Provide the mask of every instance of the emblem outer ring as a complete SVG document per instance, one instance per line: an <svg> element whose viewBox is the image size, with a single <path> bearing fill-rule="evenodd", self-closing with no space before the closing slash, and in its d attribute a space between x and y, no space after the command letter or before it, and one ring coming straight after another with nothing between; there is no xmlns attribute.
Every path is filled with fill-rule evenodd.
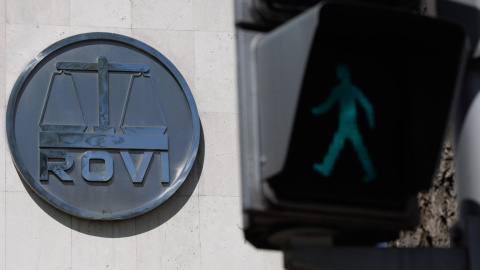
<svg viewBox="0 0 480 270"><path fill-rule="evenodd" d="M56 208L68 214L81 218L95 220L119 220L131 218L141 215L155 208L170 198L173 194L183 183L187 177L195 161L198 152L200 137L200 123L198 111L193 96L187 83L184 78L175 66L162 54L152 47L136 39L118 34L98 32L92 32L73 36L66 38L55 43L46 48L27 64L15 83L9 98L6 115L6 127L8 143L13 162L17 171L24 182L38 195L43 199ZM63 202L46 191L30 173L21 158L18 152L15 134L15 106L21 90L26 80L38 64L49 55L66 46L90 40L101 41L111 41L124 44L145 52L163 65L171 73L182 89L191 112L193 128L193 133L192 144L188 157L182 170L174 183L163 193L151 201L139 207L129 210L112 213L101 213L84 210L74 207Z"/></svg>

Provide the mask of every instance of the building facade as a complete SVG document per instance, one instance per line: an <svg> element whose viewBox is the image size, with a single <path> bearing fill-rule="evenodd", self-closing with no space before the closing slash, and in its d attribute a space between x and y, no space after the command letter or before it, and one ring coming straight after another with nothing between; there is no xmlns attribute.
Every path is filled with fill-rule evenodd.
<svg viewBox="0 0 480 270"><path fill-rule="evenodd" d="M0 269L282 269L283 259L279 252L257 250L244 240L242 228L238 133L238 118L236 84L235 40L232 1L215 0L0 0L0 89L4 92L0 96L1 148L0 170ZM201 135L199 153L190 175L177 192L159 207L143 215L122 221L90 221L68 215L48 204L22 182L12 161L6 137L5 124L6 105L15 81L30 60L52 43L74 35L89 32L103 32L116 33L137 39L153 47L167 57L180 71L190 87L196 102L201 122Z"/></svg>

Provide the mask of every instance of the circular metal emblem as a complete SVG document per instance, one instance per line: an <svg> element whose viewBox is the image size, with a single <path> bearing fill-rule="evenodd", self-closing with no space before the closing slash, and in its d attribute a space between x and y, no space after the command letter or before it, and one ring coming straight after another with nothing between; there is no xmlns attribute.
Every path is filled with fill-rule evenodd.
<svg viewBox="0 0 480 270"><path fill-rule="evenodd" d="M199 146L200 128L198 113L193 97L186 82L180 73L168 59L151 47L137 40L120 35L107 33L88 33L67 38L48 47L29 63L16 82L9 99L7 113L7 135L12 158L21 177L35 192L52 205L65 212L82 218L109 220L130 218L151 210L169 198L185 180L195 160Z"/></svg>

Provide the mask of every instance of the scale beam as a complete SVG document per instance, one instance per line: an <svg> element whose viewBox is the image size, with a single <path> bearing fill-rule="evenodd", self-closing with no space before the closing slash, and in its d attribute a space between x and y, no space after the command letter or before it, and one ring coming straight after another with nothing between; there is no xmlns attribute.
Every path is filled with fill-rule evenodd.
<svg viewBox="0 0 480 270"><path fill-rule="evenodd" d="M57 62L55 67L59 70L70 71L97 71L98 73L99 120L99 125L94 127L94 132L105 133L114 133L114 127L109 124L109 101L108 103L109 81L108 72L133 72L144 73L149 71L149 66L142 64L130 64L108 63L106 56L101 56L97 59L97 63L69 62Z"/></svg>
<svg viewBox="0 0 480 270"><path fill-rule="evenodd" d="M74 148L97 149L124 149L147 150L168 150L168 136L160 134L101 134L89 133L67 132L48 132L43 131L39 133L39 148Z"/></svg>
<svg viewBox="0 0 480 270"><path fill-rule="evenodd" d="M96 63L69 62L57 62L55 67L59 70L74 71L98 71L98 64ZM112 63L108 63L108 70L115 72L149 72L149 66L142 64L126 64Z"/></svg>

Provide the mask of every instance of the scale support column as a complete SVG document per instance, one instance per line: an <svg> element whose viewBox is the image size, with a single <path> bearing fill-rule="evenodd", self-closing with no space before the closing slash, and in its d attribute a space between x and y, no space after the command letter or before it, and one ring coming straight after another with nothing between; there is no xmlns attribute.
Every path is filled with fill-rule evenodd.
<svg viewBox="0 0 480 270"><path fill-rule="evenodd" d="M109 124L109 97L108 93L109 91L108 62L105 56L100 56L98 59L98 81L99 113L99 125L93 127L95 132L108 133L114 133L114 127Z"/></svg>

